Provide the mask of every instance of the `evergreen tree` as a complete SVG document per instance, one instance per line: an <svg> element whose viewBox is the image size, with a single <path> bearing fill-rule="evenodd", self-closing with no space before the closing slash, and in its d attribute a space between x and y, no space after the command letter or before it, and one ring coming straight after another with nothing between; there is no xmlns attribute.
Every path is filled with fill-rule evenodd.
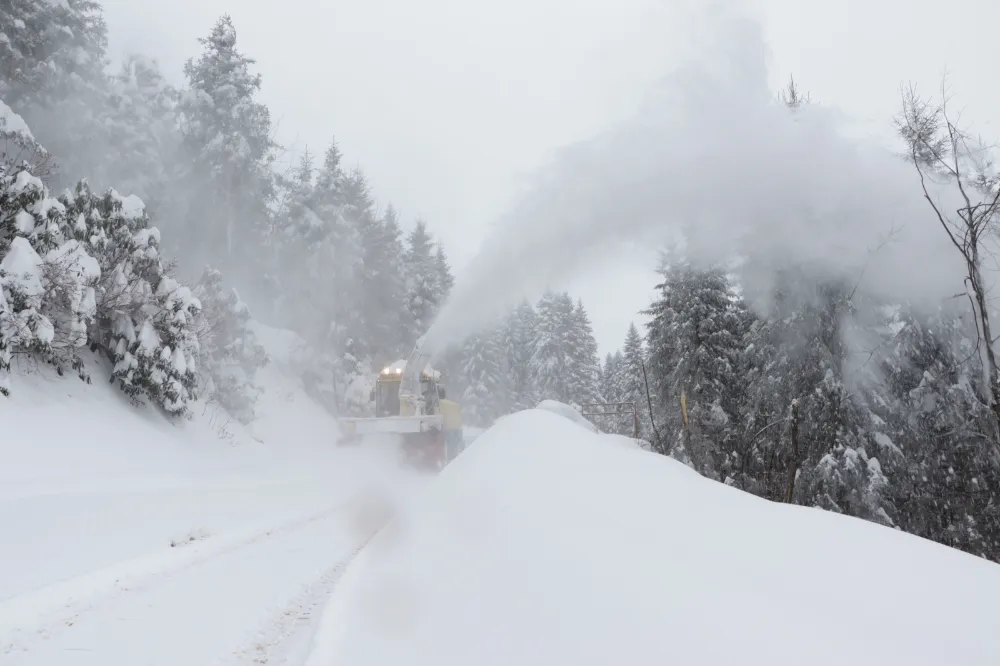
<svg viewBox="0 0 1000 666"><path fill-rule="evenodd" d="M609 352L606 356L601 370L599 390L601 399L604 402L612 404L619 402L619 397L620 383L619 379L622 360L622 355L619 350L614 353Z"/></svg>
<svg viewBox="0 0 1000 666"><path fill-rule="evenodd" d="M404 260L404 272L407 286L406 309L409 328L409 344L415 343L418 337L426 332L433 320L441 301L441 277L440 268L436 260L432 239L423 220L417 220L416 225L407 238L407 249Z"/></svg>
<svg viewBox="0 0 1000 666"><path fill-rule="evenodd" d="M463 412L471 424L484 427L489 425L504 412L504 382L501 372L501 364L502 354L495 331L487 330L471 336L464 345L464 362L463 375L466 385L463 396Z"/></svg>
<svg viewBox="0 0 1000 666"><path fill-rule="evenodd" d="M991 426L992 412L979 396L983 375L976 349L975 332L969 330L962 313L953 306L926 317L905 309L899 313L889 351L882 360L886 389L881 432L877 433L878 448L892 482L890 491L901 529L996 561L1000 555L1000 460L996 455Z"/></svg>
<svg viewBox="0 0 1000 666"><path fill-rule="evenodd" d="M371 235L365 255L365 278L363 283L364 307L367 313L366 339L369 343L370 352L377 366L393 361L409 352L407 342L404 338L404 318L403 306L405 295L405 282L402 268L403 254L402 232L398 222L398 213L390 204L381 218L373 221L370 227Z"/></svg>
<svg viewBox="0 0 1000 666"><path fill-rule="evenodd" d="M571 322L571 339L570 364L567 370L571 374L572 392L578 404L592 404L599 401L598 383L600 374L600 363L597 344L588 315L581 301L578 300L573 310Z"/></svg>
<svg viewBox="0 0 1000 666"><path fill-rule="evenodd" d="M507 387L506 394L509 401L508 410L512 411L523 410L535 407L540 402L532 368L535 339L538 324L536 311L528 301L522 301L508 317L505 328L503 346L505 375L507 379Z"/></svg>
<svg viewBox="0 0 1000 666"><path fill-rule="evenodd" d="M662 283L657 287L661 294L648 311L654 317L648 327L650 385L657 398L658 417L676 442L679 457L687 457L698 471L712 478L718 474L726 441L734 436L732 390L736 383L735 373L741 345L739 323L730 304L730 286L725 274L718 270L699 271L682 262L664 269ZM689 425L686 431L682 424L680 409L682 393L686 398Z"/></svg>
<svg viewBox="0 0 1000 666"><path fill-rule="evenodd" d="M103 71L106 65L107 31L100 5L92 0L13 0L0 4L0 98L22 115L59 165L59 170L41 174L61 186L69 186L76 174L88 174L109 186L102 168L113 159L106 146L111 136L106 121L108 113L108 80Z"/></svg>
<svg viewBox="0 0 1000 666"><path fill-rule="evenodd" d="M102 79L106 60L107 30L99 3L91 0L67 0L60 2L45 0L14 0L0 4L0 95L8 104L20 109L47 108L81 97L81 93Z"/></svg>
<svg viewBox="0 0 1000 666"><path fill-rule="evenodd" d="M785 500L788 491L787 472L790 465L798 469L792 501L820 507L893 525L892 508L886 500L886 479L880 460L875 456L879 419L849 386L844 373L851 351L844 336L858 306L850 299L854 289L849 285L813 279L807 269L793 267L780 272L772 301L772 311L767 321L751 326L745 339L756 367L738 385L745 386L744 401L748 424L741 441L727 451L730 467L727 472L736 484L773 499ZM800 421L797 456L793 457L787 421L789 405L797 400Z"/></svg>
<svg viewBox="0 0 1000 666"><path fill-rule="evenodd" d="M569 371L575 350L576 341L574 328L575 310L573 302L567 294L557 294L549 291L539 301L536 307L537 315L531 360L531 370L534 384L540 399L551 399L570 404L575 402L573 377Z"/></svg>
<svg viewBox="0 0 1000 666"><path fill-rule="evenodd" d="M280 182L283 192L283 205L275 217L270 240L273 271L277 278L273 309L280 321L312 342L324 343L329 324L329 312L317 303L318 290L325 276L326 258L322 252L323 242L328 230L325 221L316 214L317 196L313 186L314 170L311 154L306 150L288 178ZM302 300L317 304L307 308L301 306Z"/></svg>
<svg viewBox="0 0 1000 666"><path fill-rule="evenodd" d="M249 324L251 320L249 308L243 303L235 289L225 291L222 286L222 276L218 271L208 268L193 292L202 306L195 323L199 342L199 364L203 386L201 394L216 402L234 418L245 425L255 418L254 406L261 392L255 381L256 371L268 363L268 357Z"/></svg>
<svg viewBox="0 0 1000 666"><path fill-rule="evenodd" d="M204 266L211 259L222 261L225 272L245 281L256 277L250 266L260 261L260 244L269 224L267 206L274 193L272 166L275 145L271 137L271 122L268 107L254 100L261 87L261 76L250 71L255 61L237 50L237 34L229 15L220 18L208 37L200 40L204 50L199 57L188 61L184 69L188 84L179 104L182 133L182 153L185 158L183 181L189 204L183 214L182 230L176 233L178 255L189 267Z"/></svg>
<svg viewBox="0 0 1000 666"><path fill-rule="evenodd" d="M438 242L435 246L435 252L434 263L436 268L437 278L437 290L440 296L439 306L446 300L454 285L454 278L451 272L451 268L442 245Z"/></svg>
<svg viewBox="0 0 1000 666"><path fill-rule="evenodd" d="M167 166L176 160L180 137L177 127L176 103L179 93L166 82L156 61L134 54L126 58L121 68L112 79L108 96L109 152L113 156L101 170L110 182L115 183L123 191L139 196L146 204L151 215L156 213L167 196L173 175Z"/></svg>
<svg viewBox="0 0 1000 666"><path fill-rule="evenodd" d="M643 377L643 364L645 360L645 352L642 338L636 326L631 323L620 355L615 360L615 402L630 402L635 405L639 424L639 438L649 437L648 417L644 408L647 402L646 398L645 383ZM634 424L631 416L624 416L618 424L618 433L632 435L634 431Z"/></svg>
<svg viewBox="0 0 1000 666"><path fill-rule="evenodd" d="M404 305L406 297L406 283L404 271L404 259L405 253L402 230L399 224L398 213L390 203L382 219L379 261L384 268L380 275L378 294L378 311L381 315L381 329L382 335L379 340L379 350L381 357L387 359L401 357L409 352L408 342L406 338Z"/></svg>
<svg viewBox="0 0 1000 666"><path fill-rule="evenodd" d="M360 363L361 352L351 343L354 339L364 336L363 323L359 310L363 295L359 290L367 259L365 244L358 220L369 214L371 203L367 182L360 170L348 175L340 168L341 156L335 142L331 142L325 154L323 164L317 175L312 204L318 218L322 223L305 243L315 251L308 255L309 274L305 278L310 284L311 291L307 300L311 308L325 311L323 315L324 326L333 331L332 341L341 357L353 363Z"/></svg>

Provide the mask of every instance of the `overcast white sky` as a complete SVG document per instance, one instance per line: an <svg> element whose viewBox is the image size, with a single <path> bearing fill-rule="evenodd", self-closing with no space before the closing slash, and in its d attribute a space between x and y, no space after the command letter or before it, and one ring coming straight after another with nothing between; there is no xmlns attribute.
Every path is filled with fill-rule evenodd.
<svg viewBox="0 0 1000 666"><path fill-rule="evenodd" d="M278 139L294 154L306 146L320 153L335 135L349 165L360 164L368 174L380 203L392 200L409 224L420 214L443 241L457 271L474 258L485 229L497 217L519 181L555 147L583 138L629 114L650 81L668 71L672 61L698 47L689 34L685 6L698 0L250 0L173 0L169 4L137 0L104 0L114 59L132 50L157 58L170 79L181 84L183 62L198 52L197 38L206 35L219 14L232 14L242 49L256 59L264 80L263 98L279 125ZM1000 57L1000 1L987 0L738 0L753 8L763 24L773 54L772 73L776 90L792 74L821 102L836 104L877 131L887 126L898 106L900 82L911 80L933 92L946 68L969 121L991 138L1000 137L1000 86L995 85ZM571 288L588 305L603 352L617 347L635 313L648 303L655 281L653 248L645 248L627 262L616 260L558 286Z"/></svg>

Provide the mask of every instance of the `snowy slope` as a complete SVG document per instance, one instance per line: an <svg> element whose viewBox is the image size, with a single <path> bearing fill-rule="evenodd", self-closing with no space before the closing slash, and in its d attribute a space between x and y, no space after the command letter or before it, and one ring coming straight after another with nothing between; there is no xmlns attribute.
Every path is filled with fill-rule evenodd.
<svg viewBox="0 0 1000 666"><path fill-rule="evenodd" d="M138 409L104 380L108 372L94 361L91 387L41 368L14 373L11 398L0 400L0 529L5 536L0 551L0 664L102 664L252 663L253 659L308 645L312 608L322 603L347 560L383 521L397 494L419 480L402 475L385 453L335 448L336 421L284 373L290 334L262 328L258 330L274 361L260 377L265 388L257 421L244 429L211 406L199 405L192 420L172 423L150 408Z"/></svg>
<svg viewBox="0 0 1000 666"><path fill-rule="evenodd" d="M812 509L774 504L702 478L672 460L650 454L621 439L598 435L550 411L533 410L505 418L475 441L406 512L378 535L349 568L325 613L308 666L369 666L404 663L456 666L662 664L821 665L1000 665L1000 567L946 547L865 522Z"/></svg>

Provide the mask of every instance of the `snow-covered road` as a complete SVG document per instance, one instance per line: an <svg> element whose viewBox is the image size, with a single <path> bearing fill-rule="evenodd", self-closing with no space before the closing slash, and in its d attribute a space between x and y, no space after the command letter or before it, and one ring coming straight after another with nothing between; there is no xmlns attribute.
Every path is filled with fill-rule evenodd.
<svg viewBox="0 0 1000 666"><path fill-rule="evenodd" d="M17 392L0 402L0 442L0 666L225 666L301 664L311 647L315 616L335 586L344 567L422 477L400 470L393 451L335 447L339 428L328 412L303 392L298 381L282 373L280 339L268 351L277 360L262 373L268 386L259 403L258 418L247 428L226 420L210 405L201 406L187 419L168 420L153 410L132 407L108 382L65 381L43 370L18 377ZM107 370L94 366L94 377Z"/></svg>
<svg viewBox="0 0 1000 666"><path fill-rule="evenodd" d="M206 664L296 664L307 654L313 623L313 610L327 598L344 566L369 537L356 531L357 505L341 503L307 514L249 530L166 547L163 552L119 563L101 570L59 582L0 603L0 662L10 666L141 664L147 665Z"/></svg>

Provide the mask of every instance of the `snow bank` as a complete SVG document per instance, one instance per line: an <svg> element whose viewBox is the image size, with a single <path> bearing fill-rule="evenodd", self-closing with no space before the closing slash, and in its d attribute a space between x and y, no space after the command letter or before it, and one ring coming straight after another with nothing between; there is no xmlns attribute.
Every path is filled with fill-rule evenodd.
<svg viewBox="0 0 1000 666"><path fill-rule="evenodd" d="M832 665L1000 664L1000 642L995 612L1000 593L1000 567L946 547L862 521L806 508L777 505L705 479L674 461L594 435L545 410L529 410L501 420L443 472L423 496L376 537L349 572L324 615L309 666L369 666L404 663L462 666L650 664Z"/></svg>
<svg viewBox="0 0 1000 666"><path fill-rule="evenodd" d="M576 409L568 404L553 400L544 400L536 407L539 409L549 411L564 417L584 427L594 433L599 432L598 428L588 420Z"/></svg>

